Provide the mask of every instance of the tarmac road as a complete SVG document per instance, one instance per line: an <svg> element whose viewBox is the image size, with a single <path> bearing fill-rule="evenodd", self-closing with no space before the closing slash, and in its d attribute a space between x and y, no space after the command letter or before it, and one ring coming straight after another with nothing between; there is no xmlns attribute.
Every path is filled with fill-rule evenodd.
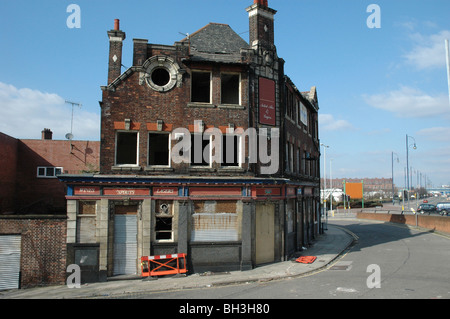
<svg viewBox="0 0 450 319"><path fill-rule="evenodd" d="M450 260L450 238L429 232L419 231L388 223L370 222L359 220L333 220L329 223L345 228L358 236L358 240L345 255L323 270L303 277L267 282L263 282L223 287L213 287L205 289L192 289L185 291L157 292L139 295L130 295L129 298L168 299L218 299L222 300L239 299L302 299L315 298L338 299L414 299L418 298L433 299L450 299L450 274L449 270Z"/></svg>

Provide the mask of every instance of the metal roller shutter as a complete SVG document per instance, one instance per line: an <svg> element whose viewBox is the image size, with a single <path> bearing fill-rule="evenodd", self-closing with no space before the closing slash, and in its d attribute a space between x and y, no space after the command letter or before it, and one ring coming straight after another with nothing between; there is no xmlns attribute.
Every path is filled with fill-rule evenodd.
<svg viewBox="0 0 450 319"><path fill-rule="evenodd" d="M137 215L115 215L114 236L114 268L113 275L134 274L138 273L137 272Z"/></svg>
<svg viewBox="0 0 450 319"><path fill-rule="evenodd" d="M19 288L20 270L21 248L21 235L0 235L0 290L13 289Z"/></svg>

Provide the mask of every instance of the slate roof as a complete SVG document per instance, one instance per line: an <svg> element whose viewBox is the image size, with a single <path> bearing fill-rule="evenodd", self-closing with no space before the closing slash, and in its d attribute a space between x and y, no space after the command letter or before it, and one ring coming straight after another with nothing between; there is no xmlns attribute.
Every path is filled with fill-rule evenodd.
<svg viewBox="0 0 450 319"><path fill-rule="evenodd" d="M187 38L183 39L182 42L190 41L191 53L193 61L209 61L231 63L241 61L240 50L241 48L248 49L250 45L244 40L227 24L210 23L192 34Z"/></svg>

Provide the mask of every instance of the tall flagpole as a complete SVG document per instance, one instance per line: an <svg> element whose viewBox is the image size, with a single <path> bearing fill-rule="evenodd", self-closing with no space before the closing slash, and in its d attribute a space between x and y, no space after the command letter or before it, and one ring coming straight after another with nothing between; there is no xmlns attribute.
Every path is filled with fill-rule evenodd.
<svg viewBox="0 0 450 319"><path fill-rule="evenodd" d="M449 41L450 40L446 39L445 40L446 55L447 69L448 84L449 90L449 104L450 102L450 54L449 45Z"/></svg>

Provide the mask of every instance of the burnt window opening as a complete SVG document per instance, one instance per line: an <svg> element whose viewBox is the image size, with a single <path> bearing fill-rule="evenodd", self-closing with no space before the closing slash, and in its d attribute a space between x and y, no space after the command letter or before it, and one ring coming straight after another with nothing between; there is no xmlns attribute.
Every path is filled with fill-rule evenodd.
<svg viewBox="0 0 450 319"><path fill-rule="evenodd" d="M239 166L239 137L235 135L223 135L222 138L222 156L221 160L222 166Z"/></svg>
<svg viewBox="0 0 450 319"><path fill-rule="evenodd" d="M148 163L150 166L154 165L165 166L169 166L169 134L149 133L149 140L148 159Z"/></svg>
<svg viewBox="0 0 450 319"><path fill-rule="evenodd" d="M155 201L155 240L173 240L173 205L172 203L159 200Z"/></svg>
<svg viewBox="0 0 450 319"><path fill-rule="evenodd" d="M116 145L116 165L137 165L137 143L138 137L137 132L117 132Z"/></svg>
<svg viewBox="0 0 450 319"><path fill-rule="evenodd" d="M240 82L240 78L239 74L221 74L221 104L239 104L239 94Z"/></svg>
<svg viewBox="0 0 450 319"><path fill-rule="evenodd" d="M172 238L172 224L173 218L171 217L164 217L156 216L156 224L155 226L156 240L171 240Z"/></svg>
<svg viewBox="0 0 450 319"><path fill-rule="evenodd" d="M192 92L191 93L191 102L211 103L211 76L210 72L192 72L191 87Z"/></svg>
<svg viewBox="0 0 450 319"><path fill-rule="evenodd" d="M170 80L170 74L168 70L164 68L157 68L152 72L151 77L151 81L152 79L153 83L159 86L164 86L168 84Z"/></svg>
<svg viewBox="0 0 450 319"><path fill-rule="evenodd" d="M202 134L191 134L191 142L190 157L190 161L191 165L196 166L210 166L210 138L204 140Z"/></svg>

